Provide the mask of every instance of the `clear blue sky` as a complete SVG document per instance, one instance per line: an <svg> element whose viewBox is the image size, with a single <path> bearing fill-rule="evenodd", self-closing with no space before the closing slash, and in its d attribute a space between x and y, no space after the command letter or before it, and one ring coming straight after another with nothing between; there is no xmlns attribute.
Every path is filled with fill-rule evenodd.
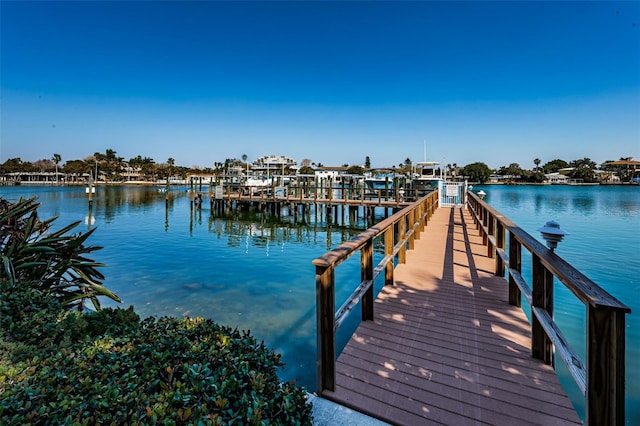
<svg viewBox="0 0 640 426"><path fill-rule="evenodd" d="M141 154L162 163L172 156L180 166L210 166L225 159L279 154L329 165L362 164L367 155L376 167L423 160L425 140L428 160L464 165L479 160L494 168L514 162L533 169L533 158L571 160L588 157L597 163L629 156L640 158L640 2L171 2L145 1L133 2L18 2L0 1L1 95L0 163L17 156L28 162L61 154L63 162L111 149L126 160Z"/></svg>

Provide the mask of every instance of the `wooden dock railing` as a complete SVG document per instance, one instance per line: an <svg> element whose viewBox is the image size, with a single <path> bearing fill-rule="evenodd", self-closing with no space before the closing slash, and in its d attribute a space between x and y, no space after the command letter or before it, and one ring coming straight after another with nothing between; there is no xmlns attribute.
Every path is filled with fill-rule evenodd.
<svg viewBox="0 0 640 426"><path fill-rule="evenodd" d="M631 313L630 309L519 227L490 206L473 193L469 192L469 205L488 250L488 256L496 259L495 274L504 277L506 267L509 290L509 304L521 307L522 295L531 307L532 347L532 356L554 366L554 353L561 357L585 397L586 413L586 425L623 425L625 414L625 314ZM571 347L553 318L554 299L553 294L554 277L573 293L586 306L586 363ZM522 275L522 248L530 252L532 259L531 287Z"/></svg>
<svg viewBox="0 0 640 426"><path fill-rule="evenodd" d="M316 269L316 297L318 358L317 363L318 390L320 395L325 390L334 390L336 374L336 331L346 317L358 303L362 302L362 321L373 320L374 293L373 284L376 278L384 271L385 285L393 284L394 260L397 254L398 262L404 263L407 249L411 250L414 246L414 240L419 238L420 233L438 206L438 192L435 191L405 208L313 261ZM361 282L336 312L335 296L335 267L357 252L361 254ZM384 258L374 268L373 261L374 238L384 237Z"/></svg>

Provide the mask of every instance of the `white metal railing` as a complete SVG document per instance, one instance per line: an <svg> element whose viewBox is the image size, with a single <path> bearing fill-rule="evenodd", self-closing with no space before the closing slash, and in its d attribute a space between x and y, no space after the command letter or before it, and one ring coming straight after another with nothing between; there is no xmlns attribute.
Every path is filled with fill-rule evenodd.
<svg viewBox="0 0 640 426"><path fill-rule="evenodd" d="M467 199L467 182L454 182L438 181L438 188L440 196L439 201L439 207L450 207L454 206L458 207L466 205Z"/></svg>

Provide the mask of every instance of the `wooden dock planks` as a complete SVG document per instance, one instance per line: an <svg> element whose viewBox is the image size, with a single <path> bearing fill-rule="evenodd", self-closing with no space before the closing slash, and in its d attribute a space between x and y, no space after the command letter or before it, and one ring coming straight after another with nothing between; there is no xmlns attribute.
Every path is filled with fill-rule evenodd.
<svg viewBox="0 0 640 426"><path fill-rule="evenodd" d="M363 322L338 358L336 392L324 391L324 397L393 424L415 425L430 424L465 425L491 424L506 425L540 424L547 425L581 424L553 369L530 356L530 326L522 310L507 303L507 286L503 278L493 276L494 260L486 257L486 250L469 214L465 209L439 208L411 252L407 252L407 263L398 265L395 271L395 286L385 286L376 300L374 321Z"/></svg>

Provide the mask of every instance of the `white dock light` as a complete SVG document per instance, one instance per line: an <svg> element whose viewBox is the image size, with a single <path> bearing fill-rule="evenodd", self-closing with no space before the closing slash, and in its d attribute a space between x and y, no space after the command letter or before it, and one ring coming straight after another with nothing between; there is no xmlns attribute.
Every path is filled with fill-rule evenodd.
<svg viewBox="0 0 640 426"><path fill-rule="evenodd" d="M557 247L558 243L562 240L565 235L570 235L569 233L561 229L559 224L552 220L546 223L544 227L537 229L542 235L542 236L546 242L546 245L553 251Z"/></svg>
<svg viewBox="0 0 640 426"><path fill-rule="evenodd" d="M486 197L486 192L482 190L479 190L481 191L477 191L479 192L477 193L480 198L480 199L484 199L485 195Z"/></svg>

